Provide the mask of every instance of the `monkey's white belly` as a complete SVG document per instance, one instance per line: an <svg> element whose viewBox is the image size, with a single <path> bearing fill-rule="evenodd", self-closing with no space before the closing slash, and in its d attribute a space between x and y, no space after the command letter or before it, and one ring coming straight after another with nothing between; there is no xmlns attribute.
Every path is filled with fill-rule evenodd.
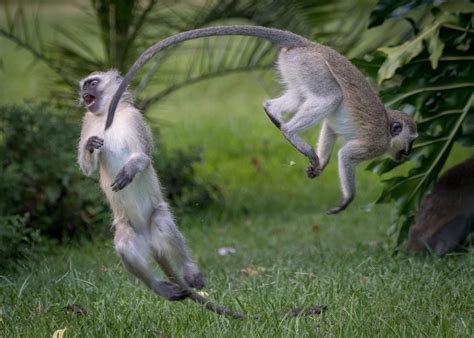
<svg viewBox="0 0 474 338"><path fill-rule="evenodd" d="M343 138L346 143L351 140L356 139L357 135L352 121L344 105L340 104L337 110L333 113L328 116L327 119L328 124L335 133Z"/></svg>
<svg viewBox="0 0 474 338"><path fill-rule="evenodd" d="M115 217L122 218L126 218L136 230L147 230L149 226L152 214L159 202L156 196L156 192L160 190L157 180L149 179L153 177L151 171L154 170L150 167L143 172L137 174L129 185L117 192L112 191L111 186L120 170L122 169L130 155L127 151L115 151L105 148L101 158L101 185L111 205Z"/></svg>

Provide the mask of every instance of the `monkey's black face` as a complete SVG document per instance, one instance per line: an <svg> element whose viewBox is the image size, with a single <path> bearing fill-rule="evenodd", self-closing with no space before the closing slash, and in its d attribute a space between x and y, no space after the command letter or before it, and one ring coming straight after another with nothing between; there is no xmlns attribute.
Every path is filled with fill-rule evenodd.
<svg viewBox="0 0 474 338"><path fill-rule="evenodd" d="M413 144L418 135L415 129L411 128L404 123L400 121L395 121L390 123L390 135L392 139L391 142L391 149L389 152L394 160L398 162L405 160L410 154L412 150Z"/></svg>
<svg viewBox="0 0 474 338"><path fill-rule="evenodd" d="M82 84L81 93L81 100L88 109L89 111L93 112L97 112L100 106L100 102L101 92L99 89L100 79L98 78L91 78L87 80Z"/></svg>

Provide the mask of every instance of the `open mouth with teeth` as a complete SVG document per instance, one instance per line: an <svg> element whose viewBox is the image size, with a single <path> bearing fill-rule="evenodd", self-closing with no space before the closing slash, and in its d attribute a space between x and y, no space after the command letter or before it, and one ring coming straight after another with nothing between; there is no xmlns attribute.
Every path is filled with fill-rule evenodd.
<svg viewBox="0 0 474 338"><path fill-rule="evenodd" d="M89 94L85 94L84 96L83 94L83 99L87 106L89 107L95 103L96 99L97 98Z"/></svg>

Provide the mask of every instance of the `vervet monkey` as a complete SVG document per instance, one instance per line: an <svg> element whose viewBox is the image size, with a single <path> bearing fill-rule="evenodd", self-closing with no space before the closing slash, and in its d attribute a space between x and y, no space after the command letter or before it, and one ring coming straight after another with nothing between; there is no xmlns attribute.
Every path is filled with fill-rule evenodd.
<svg viewBox="0 0 474 338"><path fill-rule="evenodd" d="M413 253L425 253L431 251L439 255L443 255L458 248L474 228L474 157L471 158L455 166L442 175L435 184L431 192L425 195L422 200L420 207L415 217L415 224L410 228L409 237L407 244L407 251Z"/></svg>
<svg viewBox="0 0 474 338"><path fill-rule="evenodd" d="M263 102L263 107L268 116L292 145L309 159L310 165L307 170L308 177L313 178L319 175L328 163L333 147L338 136L342 138L343 144L338 154L339 176L342 193L342 197L337 206L329 210L328 214L335 214L345 209L355 196L355 170L358 163L387 153L396 160L400 160L410 152L412 144L417 135L416 124L409 116L399 111L387 110L358 69L342 55L330 48L287 31L257 26L238 25L234 26L217 26L193 30L174 35L157 43L145 51L133 65L124 78L113 98L108 113L106 129L112 124L116 107L122 94L139 68L162 49L181 42L202 37L228 35L240 35L260 37L278 44L282 47L277 66L286 89L281 97ZM300 131L322 121L322 127L316 151L297 135ZM284 112L293 113L293 117L286 121L281 117Z"/></svg>
<svg viewBox="0 0 474 338"><path fill-rule="evenodd" d="M136 276L151 290L170 301L180 300L189 297L217 313L226 314L238 318L243 318L243 314L218 306L195 292L192 288L201 289L204 285L204 279L186 246L185 239L176 226L168 205L162 195L158 178L151 164L152 138L150 130L144 120L143 116L134 106L131 94L126 91L117 104L115 123L111 128L105 129L107 110L113 95L122 81L122 77L114 70L106 72L95 72L80 81L80 101L88 109L84 118L78 150L78 163L83 172L89 176L98 168L100 172L100 185L106 196L113 212L114 244L117 253L127 270ZM171 281L160 280L150 264L152 259L156 261ZM181 271L180 275L174 272L174 268L170 262L170 258L174 258Z"/></svg>

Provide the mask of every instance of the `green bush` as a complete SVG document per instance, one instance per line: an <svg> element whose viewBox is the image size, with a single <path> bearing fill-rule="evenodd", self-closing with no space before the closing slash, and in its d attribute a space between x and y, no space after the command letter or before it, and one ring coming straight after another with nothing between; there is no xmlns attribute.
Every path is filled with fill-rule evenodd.
<svg viewBox="0 0 474 338"><path fill-rule="evenodd" d="M23 216L15 215L16 216L0 217L0 270L6 269L11 267L20 259L27 257L32 253L41 252L44 242L39 233L39 230L34 230L26 226L28 215Z"/></svg>
<svg viewBox="0 0 474 338"><path fill-rule="evenodd" d="M24 225L30 228L40 230L41 234L54 238L72 237L83 233L91 236L109 222L106 204L95 184L86 183L76 164L76 145L81 125L76 118L54 111L49 105L34 105L32 106L8 106L0 107L0 167L2 180L0 182L0 215L30 215Z"/></svg>
<svg viewBox="0 0 474 338"><path fill-rule="evenodd" d="M179 212L189 211L192 209L202 209L212 204L217 200L221 198L220 190L216 185L205 182L201 182L197 179L194 164L202 161L201 149L194 147L184 150L168 151L162 146L158 146L154 154L155 160L154 165L159 175L160 181L164 188L164 192L167 198Z"/></svg>

